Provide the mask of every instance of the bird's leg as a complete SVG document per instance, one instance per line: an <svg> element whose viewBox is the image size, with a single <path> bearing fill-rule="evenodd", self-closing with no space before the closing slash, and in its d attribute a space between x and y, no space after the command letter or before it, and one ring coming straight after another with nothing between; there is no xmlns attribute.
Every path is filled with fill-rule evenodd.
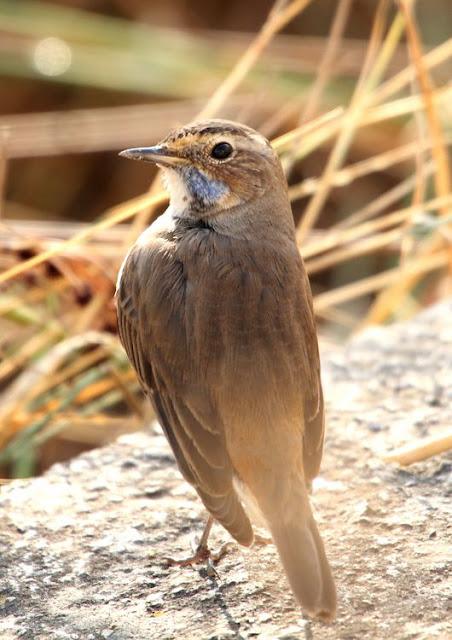
<svg viewBox="0 0 452 640"><path fill-rule="evenodd" d="M218 552L211 552L208 546L208 540L212 526L214 522L214 518L210 515L209 515L201 537L192 555L186 558L180 559L171 558L171 557L164 558L165 562L170 566L190 566L192 565L206 562L209 570L215 573L213 568L212 563L217 564L226 553L231 543L224 543Z"/></svg>
<svg viewBox="0 0 452 640"><path fill-rule="evenodd" d="M273 543L273 540L271 536L265 536L255 532L253 546L266 546Z"/></svg>

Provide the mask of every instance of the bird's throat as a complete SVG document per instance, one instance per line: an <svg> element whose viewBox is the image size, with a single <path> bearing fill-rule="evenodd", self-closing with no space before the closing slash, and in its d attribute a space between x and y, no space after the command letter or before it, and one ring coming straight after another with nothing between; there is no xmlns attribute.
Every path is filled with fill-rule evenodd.
<svg viewBox="0 0 452 640"><path fill-rule="evenodd" d="M209 211L221 210L227 207L227 201L231 198L231 193L229 187L224 182L214 179L199 169L193 166L183 166L176 169L168 168L164 169L164 184L170 196L171 208L181 216L185 215L191 216L195 213L203 213Z"/></svg>

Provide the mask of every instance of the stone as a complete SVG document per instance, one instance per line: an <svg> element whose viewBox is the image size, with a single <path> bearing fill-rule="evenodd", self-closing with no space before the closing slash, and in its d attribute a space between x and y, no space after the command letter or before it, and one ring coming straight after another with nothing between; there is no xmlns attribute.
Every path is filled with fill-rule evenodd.
<svg viewBox="0 0 452 640"><path fill-rule="evenodd" d="M445 614L447 599L450 511L451 458L447 453L403 470L382 460L384 453L421 437L439 433L452 425L452 302L446 302L425 312L406 324L368 330L352 339L343 349L322 349L322 361L327 410L327 437L321 475L314 485L313 502L337 582L339 604L337 621L329 625L304 620L291 594L272 544L244 550L234 546L211 574L202 567L165 567L163 557L189 555L193 538L200 536L206 517L194 491L181 479L166 441L158 429L123 436L110 446L89 452L68 463L55 465L42 478L13 482L1 488L0 585L0 637L4 640L60 640L67 639L152 640L224 638L347 639L398 640L452 637L452 630ZM214 550L229 539L219 525L214 528L211 543Z"/></svg>

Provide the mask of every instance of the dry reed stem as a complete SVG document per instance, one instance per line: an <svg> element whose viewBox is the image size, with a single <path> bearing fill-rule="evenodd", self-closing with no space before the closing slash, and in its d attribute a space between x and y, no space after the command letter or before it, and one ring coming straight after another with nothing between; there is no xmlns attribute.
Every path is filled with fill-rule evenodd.
<svg viewBox="0 0 452 640"><path fill-rule="evenodd" d="M322 318L329 322L337 324L342 326L351 331L356 325L356 319L348 312L338 308L334 307L329 307L321 310L316 310L316 316Z"/></svg>
<svg viewBox="0 0 452 640"><path fill-rule="evenodd" d="M212 117L237 88L255 64L263 51L271 41L273 37L291 21L296 16L308 6L312 0L293 0L289 3L285 3L280 0L276 0L275 4L270 12L266 21L254 39L229 74L207 102L196 118L201 120Z"/></svg>
<svg viewBox="0 0 452 640"><path fill-rule="evenodd" d="M420 440L401 447L388 454L383 457L385 461L399 464L405 466L418 462L423 461L429 458L446 452L452 450L452 430L449 429L444 433Z"/></svg>
<svg viewBox="0 0 452 640"><path fill-rule="evenodd" d="M412 61L408 66L387 80L378 87L371 98L371 104L375 105L383 102L409 85L416 76L416 70ZM452 56L452 37L443 43L442 43L423 56L423 63L426 70L430 70L435 67L439 66L450 59Z"/></svg>
<svg viewBox="0 0 452 640"><path fill-rule="evenodd" d="M343 229L348 228L377 216L383 210L402 198L412 191L416 183L417 175L413 174L393 187L374 199L366 205L332 227L332 229ZM424 172L426 177L432 174L434 170L434 166L433 162L429 162L424 168Z"/></svg>
<svg viewBox="0 0 452 640"><path fill-rule="evenodd" d="M377 87L369 98L369 105L375 107L391 96L400 91L412 81L415 76L415 69L411 62L407 67L397 74ZM452 38L425 54L423 59L425 68L429 70L444 63L452 57ZM396 105L400 105L398 109L394 109L394 116L401 116L409 113L411 109L402 106L408 104L401 99L387 104L383 112L376 109L372 118L366 120L361 126L372 124L391 116L385 113L388 107L392 110ZM273 147L278 148L293 144L291 143L306 133L300 128L296 128L288 133L281 136L273 141ZM338 132L343 123L340 119L335 126L330 127L318 141L314 144L309 145L310 149L320 145ZM415 109L421 108L422 104L419 102ZM447 87L442 90L448 94ZM434 93L438 97L438 91Z"/></svg>
<svg viewBox="0 0 452 640"><path fill-rule="evenodd" d="M4 214L4 199L6 183L7 178L8 162L6 156L3 152L2 146L0 142L0 221Z"/></svg>
<svg viewBox="0 0 452 640"><path fill-rule="evenodd" d="M336 265L342 262L347 261L353 258L371 253L400 241L403 237L403 229L398 228L387 232L373 235L368 238L361 239L360 242L349 247L341 248L320 257L306 261L305 266L309 275L313 274Z"/></svg>
<svg viewBox="0 0 452 640"><path fill-rule="evenodd" d="M426 118L430 133L433 158L436 164L436 171L434 175L437 195L444 196L450 192L450 169L447 149L435 102L433 98L434 87L423 60L422 46L412 10L413 0L398 0L405 19L409 50L416 70L417 77L425 107ZM451 210L447 207L440 212L444 215Z"/></svg>
<svg viewBox="0 0 452 640"><path fill-rule="evenodd" d="M75 321L72 329L74 333L82 333L88 330L90 326L92 326L94 321L99 315L105 307L111 297L111 292L107 291L103 291L96 294L86 307L80 311Z"/></svg>
<svg viewBox="0 0 452 640"><path fill-rule="evenodd" d="M414 114L413 118L417 134L417 138L419 146L415 154L415 182L413 192L411 198L411 204L415 206L420 204L425 198L427 183L427 177L433 174L435 169L435 162L429 161L433 166L433 171L428 172L426 165L426 152L425 145L427 138L424 111L419 111ZM415 238L413 234L409 232L414 223L414 216L405 223L405 231L400 246L400 255L399 260L401 264L413 253L415 246ZM417 81L413 79L411 85L411 91L413 94L419 91Z"/></svg>
<svg viewBox="0 0 452 640"><path fill-rule="evenodd" d="M350 165L340 170L336 171L332 178L331 184L335 187L342 187L350 184L355 180L373 172L382 171L394 165L407 160L417 153L419 149L424 150L429 149L431 145L430 141L426 141L420 146L417 140L390 150L380 153ZM318 189L319 181L317 178L308 178L302 182L289 188L289 196L292 201L305 196L315 193ZM451 138L448 142L452 142Z"/></svg>
<svg viewBox="0 0 452 640"><path fill-rule="evenodd" d="M114 381L116 386L129 406L132 412L141 418L145 418L145 413L142 402L141 404L136 396L130 390L128 383L131 378L129 374L123 375L116 367L112 366L110 370L110 373ZM133 373L132 379L136 380L136 375Z"/></svg>
<svg viewBox="0 0 452 640"><path fill-rule="evenodd" d="M402 33L403 23L400 14L396 16L378 54L378 50L382 41L388 7L386 0L380 0L377 8L364 64L349 106L344 116L342 128L334 145L319 183L319 187L307 206L300 224L297 230L297 238L301 243L314 225L328 196L333 176L344 160L353 139L357 124L361 119L369 100L368 95L380 79L389 61Z"/></svg>
<svg viewBox="0 0 452 640"><path fill-rule="evenodd" d="M83 229L90 228L93 223L74 221L69 222L60 220L28 219L9 219L7 225L0 223L0 241L3 247L12 250L19 250L29 245L28 241L23 239L31 236L34 242L37 238L41 243L50 238L49 242L56 242L68 239ZM99 242L99 246L112 246L116 249L122 239L127 228L127 224L117 224L117 226L102 230L92 236L92 243ZM28 208L22 209L19 205L15 211L16 215L24 215L28 212ZM37 210L34 215L42 215ZM93 245L97 251L97 246Z"/></svg>
<svg viewBox="0 0 452 640"><path fill-rule="evenodd" d="M341 44L343 34L349 14L351 6L353 0L339 0L326 44L325 50L319 65L318 71L312 87L309 93L299 120L299 126L311 120L314 116L320 102L321 97L330 77L334 59Z"/></svg>
<svg viewBox="0 0 452 640"><path fill-rule="evenodd" d="M98 151L115 151L120 148L142 144L144 135L149 139L155 139L162 136L167 130L169 122L188 122L202 106L204 101L200 99L192 100L174 100L163 102L122 106L98 107L9 115L0 115L0 139L2 131L8 131L8 141L3 150L8 158L28 158L75 153L90 153ZM234 113L251 99L248 93L231 97L227 104Z"/></svg>
<svg viewBox="0 0 452 640"><path fill-rule="evenodd" d="M412 200L413 204L419 204L424 198L427 181L427 173L425 165L425 154L420 148L416 156L416 170L417 178L416 185ZM417 85L420 84L419 80L422 76L424 79L423 85L427 86L431 84L429 75L425 68L422 59L422 52L419 51L420 47L420 42L418 47L409 45L410 54L415 63L415 67L417 72ZM415 115L415 120L418 132L418 139L422 141L426 140L428 120L424 112L420 112ZM414 238L407 235L401 245L401 263L412 252L415 246L414 242ZM432 95L432 88L430 85L428 94L430 101L430 107L434 109ZM434 116L433 129L440 123L435 110ZM437 187L437 193L439 196L438 185L438 172L434 172L434 176ZM407 27L413 26L413 22L407 14ZM415 41L417 34L416 29L414 29ZM413 79L412 86L416 83L416 79ZM440 127L440 136L444 135ZM433 164L438 165L433 157ZM448 159L446 153L446 163L448 166ZM436 150L433 146L433 156Z"/></svg>
<svg viewBox="0 0 452 640"><path fill-rule="evenodd" d="M122 245L121 253L125 255L128 249L138 237L155 213L158 204L157 202L140 209L132 220L130 225L124 237ZM165 194L165 192L162 187L160 169L157 169L157 173L151 183L148 192L148 194L152 197Z"/></svg>
<svg viewBox="0 0 452 640"><path fill-rule="evenodd" d="M314 299L314 310L320 312L335 305L343 303L379 290L397 281L401 275L401 269L397 267L382 272L318 295ZM407 260L403 268L404 272L409 273L415 276L443 268L448 262L448 251L444 251L413 260Z"/></svg>
<svg viewBox="0 0 452 640"><path fill-rule="evenodd" d="M276 131L281 129L287 121L292 118L296 118L299 113L300 107L300 99L298 95L297 97L292 98L286 102L280 107L268 116L266 119L259 123L259 130L262 135L269 139L273 137Z"/></svg>
<svg viewBox="0 0 452 640"><path fill-rule="evenodd" d="M308 135L315 131L319 131L328 123L336 121L344 114L344 107L337 107L323 114L309 122L304 124L289 132L281 135L271 141L272 147L278 152L283 152L285 147L291 146L295 138L307 136Z"/></svg>
<svg viewBox="0 0 452 640"><path fill-rule="evenodd" d="M317 240L313 240L302 248L302 254L305 260L313 256L352 241L356 241L360 238L371 235L376 232L394 226L402 224L415 213L421 213L431 210L435 210L447 203L452 203L452 193L447 196L439 198L435 198L422 204L422 207L418 206L411 206L388 213L375 220L365 222L350 228L344 229L331 229L324 236Z"/></svg>
<svg viewBox="0 0 452 640"><path fill-rule="evenodd" d="M84 242L101 231L109 228L119 223L127 220L133 216L144 207L164 203L167 199L167 195L162 193L157 195L144 194L112 208L108 210L105 217L99 222L95 223L76 234L69 239L55 245L54 247L12 267L0 275L0 284L9 280L47 261L48 259L63 253L69 248Z"/></svg>
<svg viewBox="0 0 452 640"><path fill-rule="evenodd" d="M11 417L24 406L27 400L32 394L34 388L43 380L58 368L61 364L71 353L90 346L100 345L114 352L120 349L117 339L110 334L92 331L79 335L71 336L54 345L36 362L23 371L1 396L0 411L0 449L14 432L14 426L11 422ZM38 339L42 334L37 334Z"/></svg>
<svg viewBox="0 0 452 640"><path fill-rule="evenodd" d="M20 346L15 353L11 355L0 363L0 382L15 374L26 362L34 357L40 352L47 348L51 347L62 334L61 328L57 326L53 325L35 334L27 341Z"/></svg>
<svg viewBox="0 0 452 640"><path fill-rule="evenodd" d="M434 89L424 62L421 43L412 10L412 1L398 0L405 17L409 50L420 88L425 108L426 120L430 134L432 154L435 165L434 179L437 195L445 195L450 193L450 168L444 134L438 117L434 95ZM394 311L410 290L417 284L420 274L409 274L401 270L401 277L392 287L380 293L368 311L365 324L383 323ZM444 238L437 233L433 238L429 238L419 249L419 254L425 256L440 250L444 245ZM440 208L440 212L443 216L450 213L450 203L445 202L444 206ZM452 264L452 252L450 252L449 270Z"/></svg>
<svg viewBox="0 0 452 640"><path fill-rule="evenodd" d="M419 278L424 272L415 270L411 271L405 269L405 263L402 263L398 269L399 277L388 283L388 288L379 295L370 307L360 328L374 324L381 324L383 320L390 317L406 298L407 293L417 284ZM449 263L450 261L450 250L444 250L444 236L437 234L423 245L422 250L419 250L416 260L421 263L427 259L436 255L449 255ZM441 266L448 266L447 261ZM449 204L452 202L452 198L448 200ZM411 262L416 259L410 259Z"/></svg>
<svg viewBox="0 0 452 640"><path fill-rule="evenodd" d="M351 6L352 0L339 0L327 40L325 50L320 63L318 72L303 108L298 121L298 127L312 120L320 102L322 94L326 86L331 74L331 70L334 58L341 43L343 34ZM283 165L287 176L289 174L294 162L297 159L292 150L284 160Z"/></svg>
<svg viewBox="0 0 452 640"><path fill-rule="evenodd" d="M37 397L46 393L57 386L66 382L80 373L104 360L109 354L102 345L93 351L86 353L79 354L76 360L60 370L52 372L48 371L47 375L42 377L37 384L30 388L25 390L26 394L21 396L20 403L24 406L34 401ZM56 366L60 366L57 361Z"/></svg>
<svg viewBox="0 0 452 640"><path fill-rule="evenodd" d="M405 116L409 114L413 114L423 108L423 103L421 95L417 95L398 99L388 103L368 109L360 121L356 125L358 129L390 119ZM302 142L302 146L297 149L297 158L301 158L307 155L313 150L319 147L343 129L345 115L338 117L304 138ZM451 98L452 94L452 85L439 88L435 92L434 97L435 103L445 102ZM292 140L300 137L303 132L298 129L294 129L290 133L283 136L285 145L292 143ZM282 151L279 137L272 144L276 149Z"/></svg>
<svg viewBox="0 0 452 640"><path fill-rule="evenodd" d="M83 415L81 418L77 413L65 412L54 419L53 418L52 423L43 428L41 432L36 436L36 444L38 445L53 436L57 436L59 440L80 443L87 446L93 447L100 446L114 440L120 435L127 432L138 431L142 426L142 421L137 420L136 416L123 416L119 417L107 416L101 414L90 416Z"/></svg>
<svg viewBox="0 0 452 640"><path fill-rule="evenodd" d="M74 403L77 405L85 405L98 398L105 395L108 392L118 387L117 380L113 376L110 378L106 377L98 380L81 390L74 399ZM123 380L130 382L136 382L136 373L130 368L125 375Z"/></svg>
<svg viewBox="0 0 452 640"><path fill-rule="evenodd" d="M99 270L104 271L113 262L115 266L115 270L121 256L120 249L122 240L126 231L125 225L119 225L121 233L121 237L115 245L111 241L102 242L98 242L88 238L89 244L84 244L68 247L68 249L63 251L61 255L65 258L73 258L85 262L89 262L99 267ZM39 240L39 252L44 252L53 249L59 242L69 240L75 232L67 230L61 234L64 238L57 240L50 238ZM31 249L36 250L37 245L36 241L32 242L23 241L13 250L19 252L23 249ZM1 255L1 251L9 251L10 245L8 239L0 235L0 259L5 257ZM13 265L17 264L17 260L16 255L10 254L8 268ZM90 225L82 223L75 224L70 226L74 229L83 229ZM14 227L18 229L23 226L19 222L14 221ZM68 288L72 283L67 283Z"/></svg>
<svg viewBox="0 0 452 640"><path fill-rule="evenodd" d="M29 290L24 291L20 296L16 295L10 296L6 294L2 294L2 298L0 301L0 316L3 316L14 311L29 307L32 305L34 306L41 302L51 293L58 296L70 287L70 283L64 278L60 278L52 282L50 287L35 287Z"/></svg>

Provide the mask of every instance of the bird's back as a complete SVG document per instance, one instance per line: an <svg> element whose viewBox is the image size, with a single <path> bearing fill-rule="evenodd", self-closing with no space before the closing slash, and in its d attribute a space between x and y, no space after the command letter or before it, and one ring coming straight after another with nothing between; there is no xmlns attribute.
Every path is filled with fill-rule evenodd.
<svg viewBox="0 0 452 640"><path fill-rule="evenodd" d="M284 432L292 443L288 450L301 459L304 439L312 440L310 447L315 463L307 475L315 475L321 455L323 424L317 343L307 280L295 242L277 234L260 238L244 236L237 238L217 231L209 225L175 217L169 212L142 236L130 253L122 276L124 297L134 295L134 307L150 359L161 363L175 388L183 395L186 386L211 396L222 419L228 448L235 451L237 473L242 459L254 467L250 447L255 453L275 435L275 446L269 449L275 457L279 446L285 455ZM305 434L305 421L313 423L312 433ZM299 432L294 448L293 430ZM262 431L256 433L256 423Z"/></svg>

